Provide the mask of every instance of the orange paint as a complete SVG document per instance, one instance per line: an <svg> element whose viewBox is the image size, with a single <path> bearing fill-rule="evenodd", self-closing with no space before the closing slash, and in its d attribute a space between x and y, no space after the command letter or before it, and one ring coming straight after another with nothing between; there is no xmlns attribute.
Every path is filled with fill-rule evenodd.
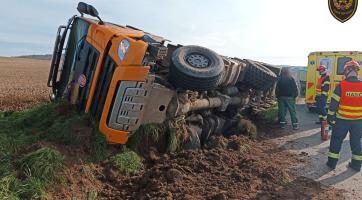
<svg viewBox="0 0 362 200"><path fill-rule="evenodd" d="M100 55L98 59L98 63L97 63L95 72L93 76L92 82L90 86L89 94L87 100L85 109L85 113L88 113L91 106L94 94L99 76L103 64L102 62L105 56L105 52L104 52L108 43L112 38L114 34L113 32L101 25L95 24L91 24L89 27L87 36L86 40L94 47L99 51Z"/></svg>
<svg viewBox="0 0 362 200"><path fill-rule="evenodd" d="M120 66L115 69L109 89L100 121L99 126L99 130L106 136L108 143L119 144L125 144L127 141L129 132L116 130L108 127L107 124L107 118L109 113L111 109L111 104L114 96L116 92L116 89L118 82L123 80L128 81L145 81L147 77L149 71L149 67L145 66L136 66L128 67L124 66Z"/></svg>

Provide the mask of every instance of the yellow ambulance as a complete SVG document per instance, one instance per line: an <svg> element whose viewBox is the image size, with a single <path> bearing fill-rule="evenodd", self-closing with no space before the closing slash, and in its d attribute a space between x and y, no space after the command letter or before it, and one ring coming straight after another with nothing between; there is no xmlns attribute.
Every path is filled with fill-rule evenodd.
<svg viewBox="0 0 362 200"><path fill-rule="evenodd" d="M334 89L344 77L343 76L343 70L345 63L351 60L355 60L361 64L362 62L362 52L356 51L326 51L324 52L313 52L309 54L308 59L307 71L306 94L306 103L310 111L315 107L315 102L316 88L317 82L320 76L316 69L319 65L324 65L328 68L328 73L330 76L330 90L328 96L328 103L330 100L330 98ZM360 72L358 77L362 78L362 73Z"/></svg>

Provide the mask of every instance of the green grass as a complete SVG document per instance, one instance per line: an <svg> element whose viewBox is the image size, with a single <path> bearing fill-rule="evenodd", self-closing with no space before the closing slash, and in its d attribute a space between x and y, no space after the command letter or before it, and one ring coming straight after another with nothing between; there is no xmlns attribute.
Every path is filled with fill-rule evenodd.
<svg viewBox="0 0 362 200"><path fill-rule="evenodd" d="M278 114L278 108L279 107L276 106L272 107L260 112L261 113L258 113L259 116L265 123L274 122L277 120Z"/></svg>
<svg viewBox="0 0 362 200"><path fill-rule="evenodd" d="M107 143L104 137L99 133L97 124L92 121L89 116L80 114L61 103L51 103L38 106L31 109L17 112L0 112L0 199L37 199L46 195L46 190L49 185L55 183L61 183L61 173L64 166L64 155L55 149L46 147L23 153L29 146L38 142L43 141L57 145L82 145L82 141L73 134L71 130L76 124L88 122L93 126L93 131L91 137L91 144L92 151L89 156L89 160L96 161L105 160L108 155Z"/></svg>
<svg viewBox="0 0 362 200"><path fill-rule="evenodd" d="M98 127L99 127L98 123L93 120L91 120L91 124L93 128L91 138L91 142L93 152L92 153L89 158L90 161L95 162L99 162L104 160L108 157L109 157L108 144L105 136L99 132Z"/></svg>
<svg viewBox="0 0 362 200"><path fill-rule="evenodd" d="M21 198L22 199L30 199L28 198L35 199L40 199L45 196L46 192L46 183L40 179L33 177L30 176L19 184L17 187L16 192Z"/></svg>
<svg viewBox="0 0 362 200"><path fill-rule="evenodd" d="M127 173L128 174L136 174L141 170L143 166L141 157L136 153L133 151L128 151L118 154L115 155L110 158L110 163L117 168L123 172Z"/></svg>
<svg viewBox="0 0 362 200"><path fill-rule="evenodd" d="M17 186L19 181L14 174L8 174L10 175L2 176L2 178L0 180L0 199L9 200L11 200L20 199L14 190Z"/></svg>
<svg viewBox="0 0 362 200"><path fill-rule="evenodd" d="M37 150L29 153L20 158L18 162L20 163L21 169L28 177L33 177L48 183L59 179L59 173L64 167L64 157L59 151L46 147Z"/></svg>
<svg viewBox="0 0 362 200"><path fill-rule="evenodd" d="M162 138L162 134L164 133L164 128L162 124L146 124L140 126L135 133L133 133L131 137L128 140L127 144L127 148L131 149L137 152L140 152L151 145L156 145L160 143L160 139Z"/></svg>
<svg viewBox="0 0 362 200"><path fill-rule="evenodd" d="M174 152L178 149L180 144L178 143L180 143L177 137L176 130L177 129L172 128L168 128L168 134L167 151L170 152Z"/></svg>

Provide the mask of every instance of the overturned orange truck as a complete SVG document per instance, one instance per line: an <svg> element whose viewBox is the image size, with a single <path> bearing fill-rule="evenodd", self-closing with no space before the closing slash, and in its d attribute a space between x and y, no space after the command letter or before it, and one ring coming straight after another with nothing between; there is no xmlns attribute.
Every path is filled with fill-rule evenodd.
<svg viewBox="0 0 362 200"><path fill-rule="evenodd" d="M122 26L102 21L97 11L93 6L80 2L77 8L82 16L74 16L70 18L67 25L59 27L56 38L48 81L48 86L52 88L51 99L64 99L76 105L80 112L90 113L99 123L99 131L105 135L109 143L124 144L128 139L142 124L153 123L162 123L168 120L182 117L186 121L192 136L199 141L206 140L212 134L225 132L229 128L236 123L245 109L253 106L268 107L272 101L272 90L280 70L275 66L250 60L222 56L209 49L198 46L191 46L173 45L163 38L130 26ZM84 17L85 13L98 19L97 20Z"/></svg>

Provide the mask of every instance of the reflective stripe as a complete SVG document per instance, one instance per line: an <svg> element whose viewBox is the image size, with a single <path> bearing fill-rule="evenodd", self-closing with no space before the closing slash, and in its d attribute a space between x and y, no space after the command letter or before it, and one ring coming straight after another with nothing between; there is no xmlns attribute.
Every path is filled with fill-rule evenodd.
<svg viewBox="0 0 362 200"><path fill-rule="evenodd" d="M342 115L357 116L361 116L362 118L362 112L347 112L349 111L338 110L338 113Z"/></svg>
<svg viewBox="0 0 362 200"><path fill-rule="evenodd" d="M353 153L352 158L353 160L357 160L362 161L362 155L354 155Z"/></svg>
<svg viewBox="0 0 362 200"><path fill-rule="evenodd" d="M323 83L322 86L327 85L331 84L329 83L331 82L327 81Z"/></svg>
<svg viewBox="0 0 362 200"><path fill-rule="evenodd" d="M341 105L339 105L339 108L343 109L354 110L362 110L362 107L356 107Z"/></svg>
<svg viewBox="0 0 362 200"><path fill-rule="evenodd" d="M329 93L325 91L322 92L323 95L327 95Z"/></svg>
<svg viewBox="0 0 362 200"><path fill-rule="evenodd" d="M335 113L335 111L328 110L328 115L334 115Z"/></svg>
<svg viewBox="0 0 362 200"><path fill-rule="evenodd" d="M338 152L338 154L330 152L329 151L328 157L334 158L335 159L339 159L340 155Z"/></svg>
<svg viewBox="0 0 362 200"><path fill-rule="evenodd" d="M323 119L327 119L327 116L323 115L319 115L319 118Z"/></svg>
<svg viewBox="0 0 362 200"><path fill-rule="evenodd" d="M334 93L333 93L331 97L332 98L337 101L341 100L340 99L340 96L339 96Z"/></svg>
<svg viewBox="0 0 362 200"><path fill-rule="evenodd" d="M342 116L338 113L336 113L336 117L340 119L349 120L357 120L362 119L362 117L349 118Z"/></svg>

